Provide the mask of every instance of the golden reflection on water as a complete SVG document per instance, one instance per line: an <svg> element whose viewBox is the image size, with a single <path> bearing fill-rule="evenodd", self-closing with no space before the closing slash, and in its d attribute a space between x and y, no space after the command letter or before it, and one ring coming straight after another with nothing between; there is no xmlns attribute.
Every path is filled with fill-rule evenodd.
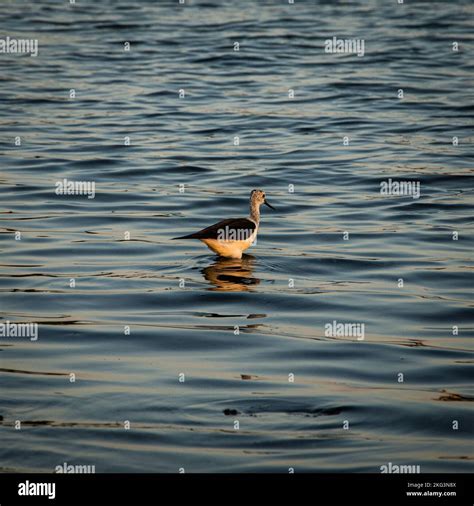
<svg viewBox="0 0 474 506"><path fill-rule="evenodd" d="M214 263L203 269L201 271L205 279L212 285L208 290L217 291L236 292L251 291L252 286L260 284L260 279L253 276L253 272L255 261L255 257L251 255L245 255L240 259L223 258L219 257Z"/></svg>

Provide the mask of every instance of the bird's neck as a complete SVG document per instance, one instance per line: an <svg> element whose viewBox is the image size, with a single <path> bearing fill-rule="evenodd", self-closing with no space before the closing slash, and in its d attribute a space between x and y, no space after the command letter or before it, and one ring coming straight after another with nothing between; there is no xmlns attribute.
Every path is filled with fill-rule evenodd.
<svg viewBox="0 0 474 506"><path fill-rule="evenodd" d="M253 201L250 205L250 217L258 226L260 219L260 207L257 203L253 203Z"/></svg>

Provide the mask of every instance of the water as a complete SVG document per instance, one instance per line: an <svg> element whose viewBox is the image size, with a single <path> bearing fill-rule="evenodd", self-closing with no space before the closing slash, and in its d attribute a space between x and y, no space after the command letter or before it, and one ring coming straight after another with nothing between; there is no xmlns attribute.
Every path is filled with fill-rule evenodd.
<svg viewBox="0 0 474 506"><path fill-rule="evenodd" d="M39 339L0 337L1 412L0 464L5 471L52 471L62 463L95 465L96 471L200 472L337 471L378 472L384 464L420 465L422 472L472 471L473 260L473 178L472 2L394 2L238 1L136 2L79 0L75 6L64 2L8 2L2 7L1 34L39 39L39 57L0 54L1 254L1 321L39 323ZM199 242L169 241L227 217L247 215L249 192L261 187L278 211L264 208L258 243L242 261L218 259ZM324 41L333 37L365 39L365 56L325 54ZM380 182L390 179L420 181L422 197L380 195ZM64 179L96 182L96 197L55 195L55 183ZM364 324L365 338L325 335L325 325L334 321Z"/></svg>

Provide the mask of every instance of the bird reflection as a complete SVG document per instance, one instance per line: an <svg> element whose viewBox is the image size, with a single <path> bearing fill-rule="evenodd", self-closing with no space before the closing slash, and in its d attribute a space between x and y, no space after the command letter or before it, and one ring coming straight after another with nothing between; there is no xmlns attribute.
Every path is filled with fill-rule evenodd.
<svg viewBox="0 0 474 506"><path fill-rule="evenodd" d="M250 291L252 286L260 283L260 279L252 277L255 260L254 256L244 254L241 259L225 258L220 257L211 265L201 270L203 277L213 285L209 290L218 291L227 291L231 292Z"/></svg>

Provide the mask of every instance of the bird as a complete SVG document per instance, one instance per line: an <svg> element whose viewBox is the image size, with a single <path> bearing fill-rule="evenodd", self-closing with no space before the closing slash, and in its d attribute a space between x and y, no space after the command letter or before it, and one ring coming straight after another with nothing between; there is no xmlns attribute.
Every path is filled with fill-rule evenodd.
<svg viewBox="0 0 474 506"><path fill-rule="evenodd" d="M250 213L249 217L243 218L232 218L223 220L215 224L194 233L184 236L173 238L173 240L190 239L197 239L203 242L212 251L221 257L237 259L241 259L243 251L249 248L256 239L259 227L260 219L260 206L265 203L270 209L276 210L267 200L264 190L254 189L250 194Z"/></svg>

